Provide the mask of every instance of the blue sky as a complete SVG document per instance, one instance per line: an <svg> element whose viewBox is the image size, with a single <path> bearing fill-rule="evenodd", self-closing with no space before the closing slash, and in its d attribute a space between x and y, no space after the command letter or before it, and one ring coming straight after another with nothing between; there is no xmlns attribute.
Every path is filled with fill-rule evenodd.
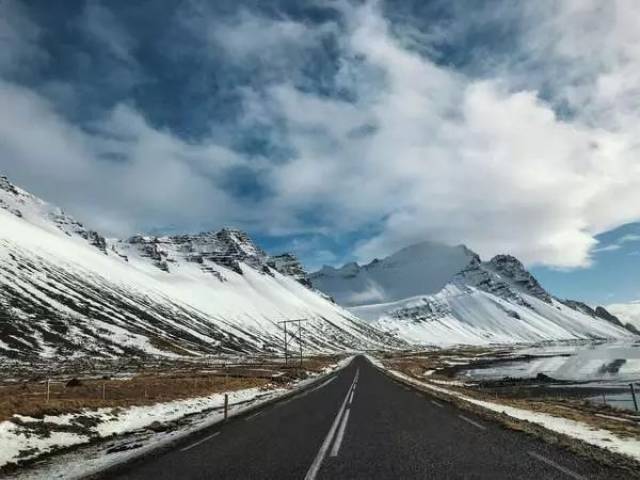
<svg viewBox="0 0 640 480"><path fill-rule="evenodd" d="M597 236L600 243L592 255L593 259L592 264L586 268L566 269L559 270L546 267L533 267L532 272L545 287L560 297L574 299L581 299L594 304L605 305L615 303L622 303L640 298L640 225L635 222Z"/></svg>
<svg viewBox="0 0 640 480"><path fill-rule="evenodd" d="M482 2L452 1L245 1L163 0L131 1L68 0L64 2L0 0L0 171L24 187L68 210L86 223L110 235L211 230L228 224L247 230L269 251L294 250L311 269L353 260L366 262L423 239L470 246L484 258L508 252L523 260L555 294L603 304L639 298L635 233L640 215L640 41L640 3L587 0L515 2L499 0Z"/></svg>

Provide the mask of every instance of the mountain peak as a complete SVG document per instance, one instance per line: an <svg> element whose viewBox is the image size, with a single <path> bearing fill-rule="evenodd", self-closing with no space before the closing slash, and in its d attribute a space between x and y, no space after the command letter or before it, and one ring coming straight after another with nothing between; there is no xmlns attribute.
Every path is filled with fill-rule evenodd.
<svg viewBox="0 0 640 480"><path fill-rule="evenodd" d="M493 257L486 265L502 278L506 279L520 289L548 303L551 303L551 296L539 283L535 277L528 272L522 263L514 256L505 254L501 254Z"/></svg>
<svg viewBox="0 0 640 480"><path fill-rule="evenodd" d="M307 287L312 287L307 273L297 257L291 253L284 253L278 255L270 256L267 260L267 265L284 275L289 276L297 280L298 282Z"/></svg>
<svg viewBox="0 0 640 480"><path fill-rule="evenodd" d="M454 276L478 256L463 245L450 246L430 241L424 241L404 248L387 257L375 260L361 267L355 262L349 263L338 269L326 267L310 275L310 279L314 287L336 299L338 303L350 306L374 303L384 303L426 293L435 293L444 287Z"/></svg>
<svg viewBox="0 0 640 480"><path fill-rule="evenodd" d="M32 224L51 232L72 237L79 237L106 254L106 239L96 231L88 229L80 222L60 208L50 204L13 184L6 176L0 176L0 208Z"/></svg>

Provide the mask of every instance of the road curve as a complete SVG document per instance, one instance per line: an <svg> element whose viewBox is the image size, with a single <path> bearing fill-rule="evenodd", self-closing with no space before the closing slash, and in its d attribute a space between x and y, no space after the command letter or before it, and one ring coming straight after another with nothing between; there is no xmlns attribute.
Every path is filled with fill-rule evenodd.
<svg viewBox="0 0 640 480"><path fill-rule="evenodd" d="M357 357L349 366L314 389L248 416L236 418L190 437L170 451L122 466L118 471L109 473L108 478L162 480L167 479L304 479L308 480L345 479L564 479L627 479L623 472L606 468L525 434L513 431L395 382L372 366L364 357Z"/></svg>

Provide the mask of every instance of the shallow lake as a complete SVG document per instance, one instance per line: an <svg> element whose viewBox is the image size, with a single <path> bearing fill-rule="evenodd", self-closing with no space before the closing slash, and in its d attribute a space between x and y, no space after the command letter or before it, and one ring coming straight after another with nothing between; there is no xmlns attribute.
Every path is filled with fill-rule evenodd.
<svg viewBox="0 0 640 480"><path fill-rule="evenodd" d="M577 382L573 384L563 384L562 388L584 389L586 395L596 402L605 401L610 404L624 408L633 408L629 384L640 382L640 342L634 343L594 343L529 347L513 350L514 360L505 359L477 368L463 369L458 374L458 378L466 381L499 380L506 377L517 378L534 378L541 373L549 377L566 382ZM593 389L606 393L593 396ZM640 383L635 387L640 401ZM558 386L548 385L545 389L551 391Z"/></svg>
<svg viewBox="0 0 640 480"><path fill-rule="evenodd" d="M524 378L536 377L540 373L559 380L582 382L603 382L617 384L626 384L640 381L640 342L635 343L593 343L577 345L560 345L533 347L515 350L513 356L526 355L531 357L500 362L484 368L471 369L462 371L460 377L476 380L497 380L505 377Z"/></svg>

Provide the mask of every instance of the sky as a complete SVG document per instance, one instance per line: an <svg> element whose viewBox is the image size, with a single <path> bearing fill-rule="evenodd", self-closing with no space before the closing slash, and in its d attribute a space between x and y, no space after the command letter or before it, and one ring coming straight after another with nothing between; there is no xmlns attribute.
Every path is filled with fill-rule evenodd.
<svg viewBox="0 0 640 480"><path fill-rule="evenodd" d="M540 0L535 2L423 0L319 0L227 1L183 0L97 1L0 0L0 172L22 187L61 206L88 225L110 236L214 230L226 225L245 229L270 252L294 251L310 270L351 261L366 262L425 239L452 244L464 243L485 258L507 252L521 259L554 294L609 304L640 298L640 170L640 2L633 0Z"/></svg>

